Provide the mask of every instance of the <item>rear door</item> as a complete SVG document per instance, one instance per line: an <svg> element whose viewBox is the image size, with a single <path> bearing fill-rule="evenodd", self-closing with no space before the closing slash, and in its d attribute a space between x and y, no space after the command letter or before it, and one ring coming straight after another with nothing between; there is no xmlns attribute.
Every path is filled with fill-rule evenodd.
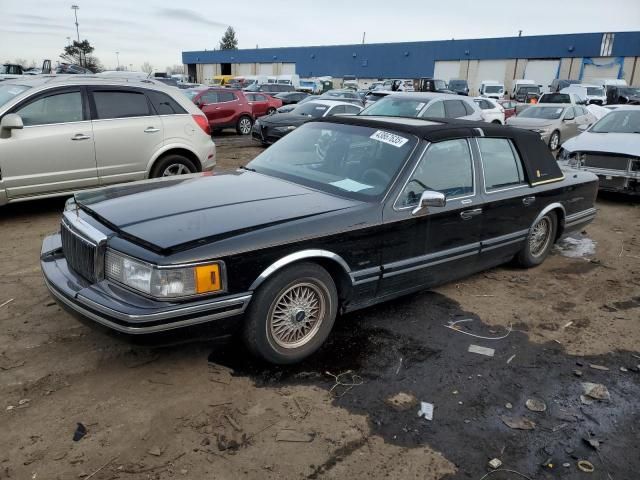
<svg viewBox="0 0 640 480"><path fill-rule="evenodd" d="M21 115L24 129L13 129L9 138L0 138L0 182L4 187L10 200L30 196L84 188L98 185L93 133L90 119L86 90L80 86L51 89L36 95L19 104L9 112Z"/></svg>
<svg viewBox="0 0 640 480"><path fill-rule="evenodd" d="M228 126L235 125L237 119L237 115L243 106L236 96L233 92L219 91L218 94L218 101L216 108L219 114L221 124ZM246 106L247 110L251 110L251 106Z"/></svg>
<svg viewBox="0 0 640 480"><path fill-rule="evenodd" d="M461 118L467 116L467 111L464 105L462 100L444 100L445 118Z"/></svg>
<svg viewBox="0 0 640 480"><path fill-rule="evenodd" d="M154 111L143 89L126 87L94 87L89 88L98 173L101 184L105 184L144 179L151 160L157 151L162 147L164 139L164 130L162 121Z"/></svg>
<svg viewBox="0 0 640 480"><path fill-rule="evenodd" d="M246 97L252 109L252 111L255 117L259 117L265 115L269 106L266 96L262 94L257 94L245 94L245 98Z"/></svg>
<svg viewBox="0 0 640 480"><path fill-rule="evenodd" d="M482 269L508 261L520 250L528 234L528 230L540 210L541 199L537 199L525 177L522 161L516 147L510 139L502 138L476 137L474 148L478 151L482 169L484 205L483 206L480 261Z"/></svg>

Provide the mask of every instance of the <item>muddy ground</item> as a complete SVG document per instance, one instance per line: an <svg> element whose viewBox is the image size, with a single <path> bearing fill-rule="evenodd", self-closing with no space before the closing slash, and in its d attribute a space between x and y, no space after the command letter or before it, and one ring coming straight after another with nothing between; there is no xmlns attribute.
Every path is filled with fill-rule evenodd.
<svg viewBox="0 0 640 480"><path fill-rule="evenodd" d="M623 197L598 198L598 219L562 255L558 249L541 267L527 271L507 265L439 288L340 318L329 343L309 361L291 368L268 367L246 356L238 342L203 340L172 346L139 346L83 325L56 306L47 293L40 276L38 258L42 238L57 227L64 199L13 205L0 210L0 400L0 479L290 479L314 478L481 479L487 472L487 462L496 456L504 468L526 475L498 471L489 479L637 479L640 468L640 204ZM241 165L261 151L245 138L226 135L216 138L220 167ZM416 416L419 406L410 404L401 410L384 402L398 392L435 405L432 422ZM581 401L582 381L606 385L610 401ZM524 418L536 424L532 430L515 430L504 423ZM565 257L585 245L593 239L596 252L577 258ZM471 344L495 349L493 358L466 351ZM529 412L524 403L532 398L544 401L545 412ZM588 475L577 468L578 460L589 460L595 471ZM88 429L79 441L72 440L78 421ZM488 337L508 336L498 341L474 338L462 332ZM187 339L207 338L205 330ZM444 326L460 320L455 331Z"/></svg>

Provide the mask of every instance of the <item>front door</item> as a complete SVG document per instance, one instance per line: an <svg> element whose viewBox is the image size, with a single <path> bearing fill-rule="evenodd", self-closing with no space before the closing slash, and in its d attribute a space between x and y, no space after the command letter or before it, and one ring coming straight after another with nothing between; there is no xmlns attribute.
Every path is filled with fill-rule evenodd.
<svg viewBox="0 0 640 480"><path fill-rule="evenodd" d="M526 180L521 159L511 140L504 138L477 137L475 141L481 159L484 199L480 262L482 269L508 261L521 249L528 234L529 229L546 199L536 197L532 188Z"/></svg>
<svg viewBox="0 0 640 480"><path fill-rule="evenodd" d="M14 129L7 138L0 138L0 182L4 187L10 200L25 197L85 188L97 185L97 178L93 131L86 104L86 96L81 87L49 90L20 104L10 112L20 115L25 126L21 129Z"/></svg>
<svg viewBox="0 0 640 480"><path fill-rule="evenodd" d="M576 112L574 107L568 107L565 112L562 121L562 126L561 141L567 140L577 135L578 133L578 125L576 117Z"/></svg>
<svg viewBox="0 0 640 480"><path fill-rule="evenodd" d="M418 162L414 170L397 196L389 199L383 214L384 229L382 247L383 276L380 285L379 296L391 295L439 284L470 274L477 269L477 258L480 245L479 240L483 209L476 188L478 181L475 171L469 139L456 139L431 144ZM447 202L445 207L432 207L414 214L421 195L426 190L437 191L446 194Z"/></svg>
<svg viewBox="0 0 640 480"><path fill-rule="evenodd" d="M105 184L144 179L151 160L157 151L162 147L164 140L164 129L160 117L153 111L143 90L124 87L91 87L90 92L98 174L101 184Z"/></svg>

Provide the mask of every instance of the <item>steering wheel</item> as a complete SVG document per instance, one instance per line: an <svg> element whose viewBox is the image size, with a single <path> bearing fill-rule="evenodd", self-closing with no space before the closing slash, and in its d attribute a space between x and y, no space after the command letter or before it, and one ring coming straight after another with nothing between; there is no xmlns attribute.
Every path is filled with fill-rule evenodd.
<svg viewBox="0 0 640 480"><path fill-rule="evenodd" d="M390 182L391 178L388 174L383 171L376 168L369 168L363 173L361 178L364 183L379 186L385 186Z"/></svg>

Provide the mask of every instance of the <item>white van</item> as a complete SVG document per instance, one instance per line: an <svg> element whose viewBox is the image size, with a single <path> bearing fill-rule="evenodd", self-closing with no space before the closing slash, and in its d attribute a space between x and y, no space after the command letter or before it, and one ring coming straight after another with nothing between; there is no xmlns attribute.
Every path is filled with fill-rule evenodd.
<svg viewBox="0 0 640 480"><path fill-rule="evenodd" d="M290 74L286 75L281 75L277 76L276 81L276 83L281 84L291 85L297 90L300 86L300 79L299 75L295 74Z"/></svg>
<svg viewBox="0 0 640 480"><path fill-rule="evenodd" d="M493 80L485 80L481 82L479 92L479 96L496 99L500 99L504 97L505 91L505 87L503 83Z"/></svg>
<svg viewBox="0 0 640 480"><path fill-rule="evenodd" d="M526 79L514 79L512 84L511 99L515 98L516 93L519 87L524 86L537 86L537 84L534 80Z"/></svg>

